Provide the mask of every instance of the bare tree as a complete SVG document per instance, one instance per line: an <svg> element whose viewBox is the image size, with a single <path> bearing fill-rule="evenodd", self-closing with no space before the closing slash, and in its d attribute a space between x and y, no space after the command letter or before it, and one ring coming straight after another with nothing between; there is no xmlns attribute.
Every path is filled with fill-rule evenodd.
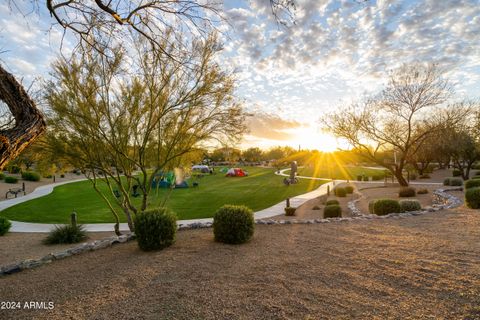
<svg viewBox="0 0 480 320"><path fill-rule="evenodd" d="M377 96L362 104L358 104L326 116L323 121L329 130L338 137L344 139L354 148L362 152L368 159L389 170L397 179L400 185L405 186L409 184L403 176L403 170L408 159L412 157L431 133L438 129L438 125L433 119L433 111L447 101L451 93L450 87L447 81L442 78L442 74L434 64L427 67L418 64L410 66L405 65L391 74L386 88ZM377 155L382 151L390 151L395 154L395 161L381 161Z"/></svg>

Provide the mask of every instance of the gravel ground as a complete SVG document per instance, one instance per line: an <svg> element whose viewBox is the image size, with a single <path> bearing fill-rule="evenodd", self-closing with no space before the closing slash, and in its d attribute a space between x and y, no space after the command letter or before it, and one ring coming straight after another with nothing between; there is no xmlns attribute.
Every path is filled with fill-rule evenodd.
<svg viewBox="0 0 480 320"><path fill-rule="evenodd" d="M54 262L50 265L0 278L0 301L51 301L56 304L54 310L0 310L0 319L245 319L480 319L480 212L461 208L455 210L408 218L307 225L292 225L258 226L251 242L237 246L225 245L213 242L211 229L185 231L179 232L176 244L162 251L146 253L139 251L135 242L120 245Z"/></svg>

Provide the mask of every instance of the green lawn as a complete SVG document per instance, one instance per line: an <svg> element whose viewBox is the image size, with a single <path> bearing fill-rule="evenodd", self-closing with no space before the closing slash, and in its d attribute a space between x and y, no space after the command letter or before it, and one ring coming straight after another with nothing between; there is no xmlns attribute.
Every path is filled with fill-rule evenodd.
<svg viewBox="0 0 480 320"><path fill-rule="evenodd" d="M173 190L167 205L178 214L179 219L188 219L212 217L215 211L224 204L230 204L245 205L256 211L269 207L289 197L305 193L314 189L326 181L301 180L297 185L285 186L282 181L283 177L274 175L274 169L252 167L245 169L251 174L247 177L228 178L221 174L206 176L198 180L199 188L177 189ZM92 223L113 222L112 214L98 195L94 191L89 181L78 182L56 187L52 193L44 197L25 202L0 212L0 215L5 216L11 220L47 223L67 223L72 210L77 211L79 223ZM157 196L152 189L150 200L151 207L159 205L164 198L166 190L161 188ZM122 222L126 221L121 214ZM141 201L137 197L135 201Z"/></svg>
<svg viewBox="0 0 480 320"><path fill-rule="evenodd" d="M356 180L358 175L364 175L370 177L376 175L380 175L383 179L384 174L383 170L379 170L357 167L324 166L316 169L312 167L306 167L298 169L298 175L303 176L322 178L326 178L344 180ZM284 173L289 173L289 170Z"/></svg>

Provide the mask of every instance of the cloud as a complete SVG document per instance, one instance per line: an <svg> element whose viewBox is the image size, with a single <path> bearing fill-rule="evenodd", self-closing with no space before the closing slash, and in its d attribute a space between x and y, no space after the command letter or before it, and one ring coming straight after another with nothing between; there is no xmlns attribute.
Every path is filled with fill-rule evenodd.
<svg viewBox="0 0 480 320"><path fill-rule="evenodd" d="M249 136L254 137L257 139L265 139L281 141L286 141L290 140L294 137L294 133L292 133L292 129L300 128L304 126L304 125L297 121L293 120L288 120L280 118L279 116L265 113L257 113L248 119Z"/></svg>

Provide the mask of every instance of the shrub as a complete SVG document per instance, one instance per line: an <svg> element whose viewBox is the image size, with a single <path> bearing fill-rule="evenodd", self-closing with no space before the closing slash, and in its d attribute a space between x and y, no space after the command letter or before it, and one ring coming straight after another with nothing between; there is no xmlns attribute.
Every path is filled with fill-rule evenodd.
<svg viewBox="0 0 480 320"><path fill-rule="evenodd" d="M480 179L480 176L474 176L472 177L470 178L472 179Z"/></svg>
<svg viewBox="0 0 480 320"><path fill-rule="evenodd" d="M419 177L421 179L429 179L432 177L428 174L424 174Z"/></svg>
<svg viewBox="0 0 480 320"><path fill-rule="evenodd" d="M296 208L292 207L285 207L285 215L288 216L294 216L296 211Z"/></svg>
<svg viewBox="0 0 480 320"><path fill-rule="evenodd" d="M320 210L320 207L316 205L311 209L314 210Z"/></svg>
<svg viewBox="0 0 480 320"><path fill-rule="evenodd" d="M451 178L450 181L450 186L462 186L463 184L463 179L459 178Z"/></svg>
<svg viewBox="0 0 480 320"><path fill-rule="evenodd" d="M61 174L60 176L61 178L65 178L65 174Z"/></svg>
<svg viewBox="0 0 480 320"><path fill-rule="evenodd" d="M347 193L345 189L346 188L338 187L334 189L334 194L338 197L346 197Z"/></svg>
<svg viewBox="0 0 480 320"><path fill-rule="evenodd" d="M373 208L374 214L379 215L386 215L390 213L397 213L401 212L401 208L399 203L397 200L389 199L379 199L374 202Z"/></svg>
<svg viewBox="0 0 480 320"><path fill-rule="evenodd" d="M333 205L327 205L324 209L324 218L332 218L341 217L341 213L342 211L340 206L335 204Z"/></svg>
<svg viewBox="0 0 480 320"><path fill-rule="evenodd" d="M11 226L11 222L7 219L4 217L0 216L0 236L2 236L6 234L9 230Z"/></svg>
<svg viewBox="0 0 480 320"><path fill-rule="evenodd" d="M4 179L5 182L8 183L16 183L18 182L18 178L11 176L6 176Z"/></svg>
<svg viewBox="0 0 480 320"><path fill-rule="evenodd" d="M352 194L354 190L353 186L347 185L349 186L345 186L344 188L347 194Z"/></svg>
<svg viewBox="0 0 480 320"><path fill-rule="evenodd" d="M412 197L416 195L416 191L415 188L411 187L402 187L399 191L399 197Z"/></svg>
<svg viewBox="0 0 480 320"><path fill-rule="evenodd" d="M27 181L39 181L40 179L40 175L38 173L30 171L27 171L22 173L22 179L26 180Z"/></svg>
<svg viewBox="0 0 480 320"><path fill-rule="evenodd" d="M21 169L19 166L15 165L12 165L8 167L7 170L10 174L15 174L20 173Z"/></svg>
<svg viewBox="0 0 480 320"><path fill-rule="evenodd" d="M480 207L480 187L474 187L476 188L471 188L466 190L465 195L465 202L468 207L474 209L479 209Z"/></svg>
<svg viewBox="0 0 480 320"><path fill-rule="evenodd" d="M385 178L381 175L372 175L372 181L379 181Z"/></svg>
<svg viewBox="0 0 480 320"><path fill-rule="evenodd" d="M159 250L167 247L171 245L175 242L175 239L177 228L176 222L177 218L175 214L166 208L155 208L157 209L147 210L136 215L134 223L136 236L139 248L144 251Z"/></svg>
<svg viewBox="0 0 480 320"><path fill-rule="evenodd" d="M363 179L363 175L358 175L357 177L357 181L362 181Z"/></svg>
<svg viewBox="0 0 480 320"><path fill-rule="evenodd" d="M339 201L335 199L331 199L333 200L328 200L325 204L326 206L333 205L339 205Z"/></svg>
<svg viewBox="0 0 480 320"><path fill-rule="evenodd" d="M410 199L399 200L400 207L402 212L417 211L421 210L421 205L419 201L418 200Z"/></svg>
<svg viewBox="0 0 480 320"><path fill-rule="evenodd" d="M240 244L246 242L253 236L255 224L252 210L244 206L225 205L216 212L214 216L213 229L215 240L216 241L232 244Z"/></svg>
<svg viewBox="0 0 480 320"><path fill-rule="evenodd" d="M65 225L61 226L56 226L43 241L46 244L66 244L77 243L83 241L87 237L83 225L77 225L75 226L71 225Z"/></svg>
<svg viewBox="0 0 480 320"><path fill-rule="evenodd" d="M417 179L417 175L414 173L412 173L409 175L409 179L412 180L416 180ZM420 178L422 177L421 175Z"/></svg>
<svg viewBox="0 0 480 320"><path fill-rule="evenodd" d="M429 193L427 189L424 188L422 189L417 190L417 194L427 194Z"/></svg>
<svg viewBox="0 0 480 320"><path fill-rule="evenodd" d="M369 177L367 176L363 176L363 181L369 181Z"/></svg>
<svg viewBox="0 0 480 320"><path fill-rule="evenodd" d="M368 207L369 213L372 214L374 213L374 205L376 201L377 200L371 200L370 202L369 200Z"/></svg>
<svg viewBox="0 0 480 320"><path fill-rule="evenodd" d="M454 169L452 172L452 176L454 177L458 177L462 175L462 174L461 170L457 169Z"/></svg>
<svg viewBox="0 0 480 320"><path fill-rule="evenodd" d="M480 187L480 180L476 179L472 179L472 180L465 181L465 188L468 189L476 187Z"/></svg>
<svg viewBox="0 0 480 320"><path fill-rule="evenodd" d="M5 178L5 174L1 172L0 173L0 180L3 180Z"/></svg>

